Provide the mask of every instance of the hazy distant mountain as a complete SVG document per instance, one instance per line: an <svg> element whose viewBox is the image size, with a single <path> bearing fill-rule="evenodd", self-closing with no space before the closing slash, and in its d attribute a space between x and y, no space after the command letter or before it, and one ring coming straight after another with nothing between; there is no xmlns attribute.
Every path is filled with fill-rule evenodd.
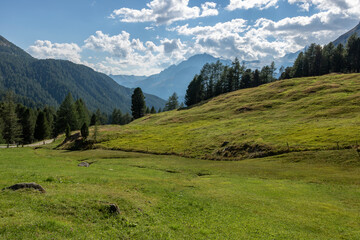
<svg viewBox="0 0 360 240"><path fill-rule="evenodd" d="M358 36L360 36L360 22L359 24L349 31L339 37L332 43L336 46L341 43L342 44L345 46L347 41L349 37L355 33L357 33Z"/></svg>
<svg viewBox="0 0 360 240"><path fill-rule="evenodd" d="M166 99L175 92L179 95L181 100L184 96L188 85L195 75L199 73L204 64L209 63L213 63L219 60L226 65L232 64L230 60L223 60L214 57L208 54L199 54L191 57L187 60L182 62L177 65L173 65L164 70L158 74L152 75L144 79L140 79L144 77L134 77L128 76L124 77L123 75L117 76L110 76L114 79L126 79L124 80L120 80L125 86L130 87L141 87L143 91L153 94L162 98Z"/></svg>
<svg viewBox="0 0 360 240"><path fill-rule="evenodd" d="M119 108L124 112L130 112L132 89L121 86L108 76L83 65L75 64L69 61L49 59L45 60L39 60L31 56L1 36L0 37L0 95L3 95L5 91L10 90L14 91L19 101L26 105L35 106L45 106L43 105L58 106L70 91L75 99L82 98L85 102L90 110L94 111L98 108L104 112L109 113L115 108ZM163 108L165 101L153 95L145 94L146 100L148 106L158 108Z"/></svg>
<svg viewBox="0 0 360 240"><path fill-rule="evenodd" d="M141 81L147 78L147 76L143 76L127 75L108 75L119 84L127 87L131 86L132 87L136 86L135 82Z"/></svg>

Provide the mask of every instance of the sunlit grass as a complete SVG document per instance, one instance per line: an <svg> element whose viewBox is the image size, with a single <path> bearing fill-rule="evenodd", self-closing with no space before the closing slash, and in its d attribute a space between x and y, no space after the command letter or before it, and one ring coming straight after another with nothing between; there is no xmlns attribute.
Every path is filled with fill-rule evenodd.
<svg viewBox="0 0 360 240"><path fill-rule="evenodd" d="M234 147L245 143L265 145L277 150L287 150L289 145L290 150L333 149L353 146L360 142L360 74L333 74L324 76L279 81L261 86L256 88L246 89L219 96L198 107L194 107L188 110L174 111L145 116L126 126L108 126L100 127L101 143L97 145L102 148L159 153L172 153L194 157L218 157L218 152L223 150L222 143L227 142Z"/></svg>
<svg viewBox="0 0 360 240"><path fill-rule="evenodd" d="M43 194L30 190L11 191L7 190L0 192L0 239L7 239L259 239L360 239L359 227L360 197L360 159L354 150L349 150L293 153L258 159L252 159L235 162L222 162L184 158L173 156L160 156L104 150L80 151L58 151L46 149L0 149L0 189L18 182L37 182L45 188L47 193ZM121 215L113 216L103 211L106 202L118 204ZM79 161L95 161L89 168L76 167Z"/></svg>

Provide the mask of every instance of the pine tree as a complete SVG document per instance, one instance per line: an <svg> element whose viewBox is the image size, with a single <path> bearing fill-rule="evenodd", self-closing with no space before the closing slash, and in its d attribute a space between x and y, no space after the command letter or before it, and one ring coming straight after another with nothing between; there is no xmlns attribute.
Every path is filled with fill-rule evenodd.
<svg viewBox="0 0 360 240"><path fill-rule="evenodd" d="M77 114L78 122L78 126L81 127L85 122L88 125L90 121L89 116L89 112L83 100L81 98L75 101L75 109Z"/></svg>
<svg viewBox="0 0 360 240"><path fill-rule="evenodd" d="M34 119L32 115L32 111L28 108L27 108L20 118L20 120L22 127L22 135L23 143L25 144L29 144L33 142L34 140L34 134L35 126Z"/></svg>
<svg viewBox="0 0 360 240"><path fill-rule="evenodd" d="M150 114L150 110L149 107L146 107L145 114Z"/></svg>
<svg viewBox="0 0 360 240"><path fill-rule="evenodd" d="M173 110L178 108L179 106L178 97L176 93L174 92L168 99L168 101L166 102L164 110L167 111Z"/></svg>
<svg viewBox="0 0 360 240"><path fill-rule="evenodd" d="M44 112L42 111L40 111L37 117L34 134L35 139L36 139L40 141L46 139L50 134L50 130L46 116Z"/></svg>
<svg viewBox="0 0 360 240"><path fill-rule="evenodd" d="M193 80L192 80L188 86L186 93L185 100L185 104L188 106L201 102L203 99L204 101L204 90L203 79L201 75L196 75Z"/></svg>
<svg viewBox="0 0 360 240"><path fill-rule="evenodd" d="M3 137L7 145L15 143L21 141L21 134L22 132L16 112L16 106L13 100L14 98L13 93L9 92L5 95L5 100L3 104Z"/></svg>
<svg viewBox="0 0 360 240"><path fill-rule="evenodd" d="M345 69L345 51L344 46L340 43L336 48L334 51L334 54L332 59L331 68L333 72L338 72L336 73L343 72Z"/></svg>
<svg viewBox="0 0 360 240"><path fill-rule="evenodd" d="M351 72L360 72L360 38L358 38L356 33L352 34L354 35L351 35L347 42L346 47L347 56L347 60L348 70Z"/></svg>
<svg viewBox="0 0 360 240"><path fill-rule="evenodd" d="M82 138L86 140L89 135L89 129L87 124L85 123L87 122L84 122L81 128L81 136L84 137Z"/></svg>
<svg viewBox="0 0 360 240"><path fill-rule="evenodd" d="M97 122L98 121L95 113L93 113L91 117L90 124L90 126L94 126Z"/></svg>
<svg viewBox="0 0 360 240"><path fill-rule="evenodd" d="M155 108L154 107L153 105L150 111L151 114L155 114L156 112Z"/></svg>
<svg viewBox="0 0 360 240"><path fill-rule="evenodd" d="M143 117L145 113L146 107L145 102L145 98L141 89L141 88L137 87L139 88L135 88L132 97L132 105L131 107L133 118L136 119Z"/></svg>
<svg viewBox="0 0 360 240"><path fill-rule="evenodd" d="M251 69L247 69L242 75L241 77L240 88L242 89L251 87L251 83L252 81L251 76L252 78L252 73Z"/></svg>
<svg viewBox="0 0 360 240"><path fill-rule="evenodd" d="M122 113L120 109L117 109L115 108L112 113L111 118L111 124L122 124Z"/></svg>
<svg viewBox="0 0 360 240"><path fill-rule="evenodd" d="M261 85L260 74L259 70L258 69L255 69L254 73L253 71L253 82L252 80L253 84L253 87L257 87L257 86Z"/></svg>
<svg viewBox="0 0 360 240"><path fill-rule="evenodd" d="M78 126L76 112L71 93L69 93L61 104L57 112L56 131L58 133L64 132L67 127L67 125L69 125L71 130L77 130Z"/></svg>

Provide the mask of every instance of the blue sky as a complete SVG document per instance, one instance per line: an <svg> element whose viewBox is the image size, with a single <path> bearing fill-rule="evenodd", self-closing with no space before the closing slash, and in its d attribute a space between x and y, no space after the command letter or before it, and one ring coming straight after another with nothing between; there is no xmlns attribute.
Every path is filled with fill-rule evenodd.
<svg viewBox="0 0 360 240"><path fill-rule="evenodd" d="M107 74L123 74L146 75L157 73L172 64L176 64L195 54L208 53L214 56L228 59L257 60L267 63L288 53L296 51L313 42L325 44L352 28L360 22L360 0L224 0L220 1L188 0L64 0L1 0L0 5L0 34L38 58L48 58L65 59L84 64Z"/></svg>

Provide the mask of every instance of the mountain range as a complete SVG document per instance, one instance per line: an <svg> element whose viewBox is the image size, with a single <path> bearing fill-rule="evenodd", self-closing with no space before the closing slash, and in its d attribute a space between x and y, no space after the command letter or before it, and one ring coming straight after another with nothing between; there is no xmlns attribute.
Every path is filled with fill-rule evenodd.
<svg viewBox="0 0 360 240"><path fill-rule="evenodd" d="M216 58L208 54L199 54L193 56L177 65L172 65L161 72L157 74L146 77L144 76L113 75L109 75L120 84L132 88L137 87L141 87L143 91L153 94L162 98L166 99L175 92L179 95L180 101L183 99L188 85L195 75L199 73L204 64L209 63L214 63L219 60L221 62L225 65L231 64L231 60L225 60L218 58Z"/></svg>
<svg viewBox="0 0 360 240"><path fill-rule="evenodd" d="M341 43L342 44L345 46L347 41L351 35L353 35L355 32L359 37L360 35L360 22L359 24L349 31L339 37L332 43L336 46Z"/></svg>
<svg viewBox="0 0 360 240"><path fill-rule="evenodd" d="M125 112L130 112L131 106L131 97L133 90L118 84L108 76L102 73L97 72L90 68L83 65L76 64L69 61L49 59L41 60L34 58L23 50L7 40L0 35L0 95L4 95L6 91L11 90L15 93L17 100L28 106L39 107L46 105L57 107L70 91L75 99L82 98L86 103L89 110L94 111L98 109L106 113L110 113L114 108L118 108ZM149 107L154 106L156 109L164 107L165 101L158 97L145 93L146 103Z"/></svg>
<svg viewBox="0 0 360 240"><path fill-rule="evenodd" d="M195 55L177 65L173 65L157 74L146 77L147 76L121 75L110 75L116 82L127 87L141 87L146 92L157 95L166 100L174 91L178 94L181 100L183 99L188 85L195 75L198 74L205 63L212 63L220 60L225 65L230 65L232 60L227 60L216 58L208 54L198 54L200 55ZM292 66L298 55L298 54L306 49L306 48L293 53L289 53L282 57L274 59L275 64L278 69L282 66L285 67ZM339 43L346 44L348 38L354 33L360 34L360 22L356 27L342 35L332 42L337 46ZM259 60L253 61L242 61L248 68L255 69L260 69L265 65L270 63L265 63Z"/></svg>

